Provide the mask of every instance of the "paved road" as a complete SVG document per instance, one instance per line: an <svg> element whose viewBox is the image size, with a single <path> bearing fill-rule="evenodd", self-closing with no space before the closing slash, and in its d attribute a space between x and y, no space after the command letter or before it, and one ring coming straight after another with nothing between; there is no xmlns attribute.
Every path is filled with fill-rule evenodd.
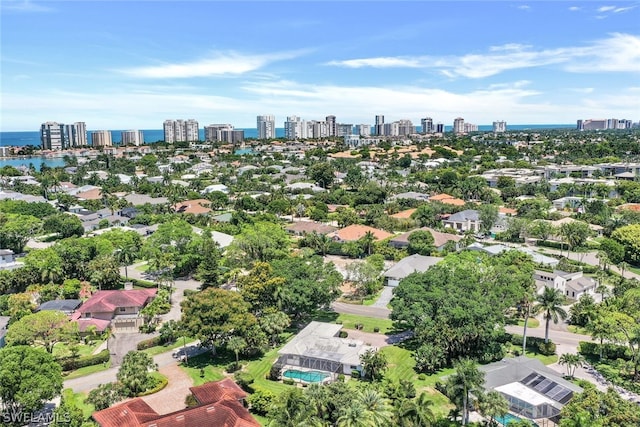
<svg viewBox="0 0 640 427"><path fill-rule="evenodd" d="M65 381L64 382L63 388L70 388L75 392L87 392L103 384L116 381L116 376L118 371L118 367L113 367L104 371ZM159 368L173 364L178 364L177 360L173 356L174 350L169 350L153 357L154 361ZM209 350L199 347L199 341L187 343L187 354L191 357Z"/></svg>

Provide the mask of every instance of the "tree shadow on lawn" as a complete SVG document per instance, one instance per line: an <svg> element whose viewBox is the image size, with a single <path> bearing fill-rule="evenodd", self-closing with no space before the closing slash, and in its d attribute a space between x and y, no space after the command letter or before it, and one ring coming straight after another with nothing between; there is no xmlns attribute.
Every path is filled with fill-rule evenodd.
<svg viewBox="0 0 640 427"><path fill-rule="evenodd" d="M218 347L214 356L210 351L196 356L190 357L187 361L183 363L185 367L197 369L202 369L208 367L218 368L226 372L226 367L231 364L236 362L236 357L234 352L229 351L222 347ZM259 353L252 355L240 354L240 363L245 364L256 360L260 360L264 355L264 353Z"/></svg>

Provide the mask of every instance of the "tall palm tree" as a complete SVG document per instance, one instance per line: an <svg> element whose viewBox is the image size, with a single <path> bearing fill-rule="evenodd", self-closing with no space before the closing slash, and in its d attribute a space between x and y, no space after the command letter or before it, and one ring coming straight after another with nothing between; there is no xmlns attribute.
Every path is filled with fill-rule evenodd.
<svg viewBox="0 0 640 427"><path fill-rule="evenodd" d="M239 353L244 350L247 346L247 342L242 337L238 336L233 336L228 340L226 345L227 349L234 352L236 360L236 369L239 364Z"/></svg>
<svg viewBox="0 0 640 427"><path fill-rule="evenodd" d="M136 258L137 252L137 248L133 245L126 245L116 250L117 258L120 265L124 266L125 270L125 277L128 282L128 265L132 264Z"/></svg>
<svg viewBox="0 0 640 427"><path fill-rule="evenodd" d="M528 320L532 313L532 304L535 299L535 284L531 283L529 288L525 289L525 292L523 297L522 306L524 313L523 341L522 348L522 355L526 354L526 346L527 334Z"/></svg>
<svg viewBox="0 0 640 427"><path fill-rule="evenodd" d="M545 287L544 292L536 297L536 304L534 307L534 313L544 312L543 316L546 322L545 325L545 343L548 343L549 339L549 333L550 321L553 320L554 324L557 324L560 319L565 320L568 316L567 312L562 307L565 302L565 297L559 289Z"/></svg>
<svg viewBox="0 0 640 427"><path fill-rule="evenodd" d="M450 398L460 404L462 415L462 425L466 425L469 420L469 401L471 392L482 392L484 380L484 372L479 370L476 362L470 359L462 359L454 364L455 372L447 379L446 388Z"/></svg>
<svg viewBox="0 0 640 427"><path fill-rule="evenodd" d="M337 427L375 427L373 425L367 416L366 408L357 400L353 400L341 408L340 415L337 420Z"/></svg>
<svg viewBox="0 0 640 427"><path fill-rule="evenodd" d="M358 396L357 400L364 406L367 412L367 416L371 421L372 425L379 427L385 427L392 424L392 409L390 405L389 400L376 390L372 388L366 388Z"/></svg>
<svg viewBox="0 0 640 427"><path fill-rule="evenodd" d="M493 390L483 396L479 403L479 412L484 416L490 418L490 426L494 426L497 425L495 418L504 416L508 412L509 408L508 402L500 392Z"/></svg>
<svg viewBox="0 0 640 427"><path fill-rule="evenodd" d="M396 407L396 425L403 427L430 427L435 421L435 417L431 408L433 405L433 401L429 399L428 393L424 392L414 399L405 399L401 401L400 405Z"/></svg>

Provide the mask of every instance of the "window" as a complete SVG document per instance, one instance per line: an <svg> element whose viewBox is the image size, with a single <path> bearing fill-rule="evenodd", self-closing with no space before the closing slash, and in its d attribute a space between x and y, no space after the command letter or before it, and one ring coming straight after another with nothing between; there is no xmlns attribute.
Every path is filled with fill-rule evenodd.
<svg viewBox="0 0 640 427"><path fill-rule="evenodd" d="M126 307L119 307L119 311L121 312L125 312L126 311Z"/></svg>

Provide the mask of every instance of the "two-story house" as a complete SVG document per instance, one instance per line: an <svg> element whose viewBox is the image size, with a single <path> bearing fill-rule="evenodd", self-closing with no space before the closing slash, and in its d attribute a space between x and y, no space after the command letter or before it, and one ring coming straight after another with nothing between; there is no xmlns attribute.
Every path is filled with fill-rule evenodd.
<svg viewBox="0 0 640 427"><path fill-rule="evenodd" d="M539 270L535 270L533 275L538 291L541 292L546 287L560 290L568 298L577 300L583 295L588 294L595 295L596 283L592 278L584 277L582 272L570 273L558 270L555 270L551 273Z"/></svg>
<svg viewBox="0 0 640 427"><path fill-rule="evenodd" d="M84 323L93 323L97 326L111 325L116 330L122 332L137 332L139 327L143 325L144 319L140 312L156 295L157 289L108 290L102 290L95 293L78 309L79 316L75 316L80 326Z"/></svg>

